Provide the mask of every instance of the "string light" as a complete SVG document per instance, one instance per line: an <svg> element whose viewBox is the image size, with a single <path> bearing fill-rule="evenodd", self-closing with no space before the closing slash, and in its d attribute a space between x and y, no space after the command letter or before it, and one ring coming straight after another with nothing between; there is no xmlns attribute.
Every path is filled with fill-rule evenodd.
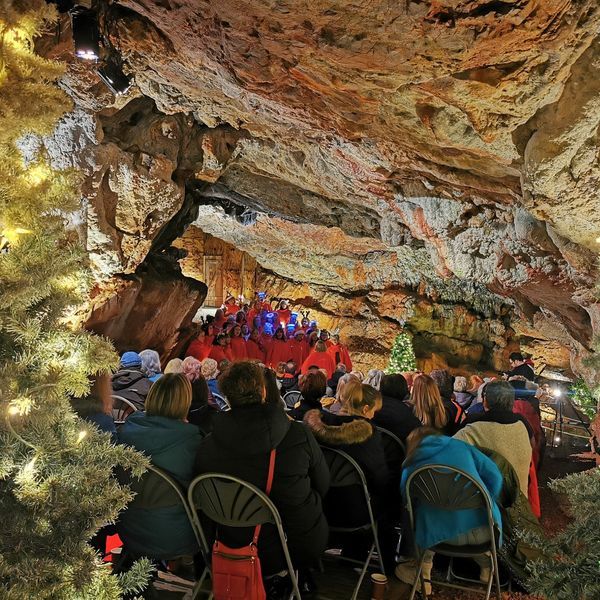
<svg viewBox="0 0 600 600"><path fill-rule="evenodd" d="M33 185L35 186L39 185L45 181L48 177L50 175L50 171L47 165L41 164L34 166L27 170L26 175L27 180Z"/></svg>
<svg viewBox="0 0 600 600"><path fill-rule="evenodd" d="M11 405L8 409L8 411L9 415L14 416L20 414L20 408L14 405Z"/></svg>
<svg viewBox="0 0 600 600"><path fill-rule="evenodd" d="M77 442L78 444L82 442L83 440L87 435L87 431L83 430L81 430L78 435Z"/></svg>

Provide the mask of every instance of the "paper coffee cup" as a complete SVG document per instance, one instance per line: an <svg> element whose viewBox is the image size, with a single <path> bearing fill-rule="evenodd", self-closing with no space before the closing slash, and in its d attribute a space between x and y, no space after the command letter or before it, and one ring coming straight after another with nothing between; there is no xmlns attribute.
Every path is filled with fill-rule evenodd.
<svg viewBox="0 0 600 600"><path fill-rule="evenodd" d="M384 598L388 580L384 574L379 573L375 573L371 575L372 589L371 600L382 600Z"/></svg>

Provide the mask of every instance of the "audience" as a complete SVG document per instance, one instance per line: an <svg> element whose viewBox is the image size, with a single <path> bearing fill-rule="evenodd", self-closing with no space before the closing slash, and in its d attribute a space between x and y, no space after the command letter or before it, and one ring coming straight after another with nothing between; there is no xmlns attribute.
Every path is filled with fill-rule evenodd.
<svg viewBox="0 0 600 600"><path fill-rule="evenodd" d="M146 401L145 412L139 411L129 416L118 432L119 441L145 453L154 465L165 471L185 487L190 483L194 475L194 464L202 437L196 426L186 422L192 399L192 388L188 379L182 374L166 374L153 384ZM120 515L117 527L120 536L129 551L136 556L150 556L157 559L171 559L185 555L194 555L199 549L184 507L161 487L154 490L154 495L165 495L154 499L153 505L147 506L149 496L143 493Z"/></svg>
<svg viewBox="0 0 600 600"><path fill-rule="evenodd" d="M319 444L344 451L357 461L365 475L379 529L383 563L403 581L412 583L415 572L414 561L395 566L396 532L407 477L418 467L434 463L462 468L483 484L493 499L495 521L499 529L508 519L512 536L519 519L502 500L502 519L497 502L501 487L513 503L516 495L528 497L535 515L536 469L542 456L544 436L540 425L539 402L528 389L535 388L531 366L517 352L510 355L509 383L473 375L469 378L442 370L385 375L382 370L355 371L347 348L305 315L300 325L285 300L274 317L270 304L259 298L250 306L230 296L224 308L206 320L187 349L185 359L172 358L161 373L161 359L154 349L123 353L118 372L112 376L112 393L130 400L138 408L117 431L112 418L111 381L98 375L86 400L73 399L74 409L84 418L146 454L185 488L196 473L223 472L237 476L264 490L270 450L276 448L275 475L271 498L280 511L294 564L300 568L303 592L311 588L310 569L318 564L328 540L327 518L335 526L355 526L368 521L361 489L329 488L329 471ZM198 548L181 507L165 503L158 492L159 507L145 505L148 497L144 489L121 515L117 528L131 553L165 559L194 554ZM488 541L482 512L470 509L457 518L432 508L420 506L417 512L417 543L426 548L442 541L458 545ZM265 526L258 541L268 599L289 593L289 582L273 527ZM386 460L382 435L377 426L390 432L409 445L402 470L399 460ZM370 543L368 536L330 538L347 556L362 559ZM226 545L239 546L247 544L251 531L219 527L219 537ZM289 412L282 398L288 391L301 391L299 402ZM527 560L510 549L506 559L524 572ZM487 580L489 565L487 559L480 562L482 580ZM424 576L429 580L432 554L428 553Z"/></svg>
<svg viewBox="0 0 600 600"><path fill-rule="evenodd" d="M329 484L329 473L322 453L309 429L287 417L280 404L265 402L265 383L263 367L244 361L233 363L220 379L220 385L230 402L232 410L218 414L214 420L212 434L202 441L197 454L196 473L219 472L237 476L260 488L265 489L270 451L276 448L275 471L270 497L280 513L294 565L303 570L318 564L327 542L328 530L322 507L322 497L326 494ZM286 569L274 528L268 525L262 528L258 544L263 574L267 579L267 588L278 583L275 576ZM219 527L219 538L227 545L240 547L248 543L252 535L251 530Z"/></svg>
<svg viewBox="0 0 600 600"><path fill-rule="evenodd" d="M128 400L134 404L138 410L143 410L146 398L150 389L153 384L148 378L142 370L142 360L139 354L135 352L129 351L123 354L120 360L119 370L112 377L112 393Z"/></svg>

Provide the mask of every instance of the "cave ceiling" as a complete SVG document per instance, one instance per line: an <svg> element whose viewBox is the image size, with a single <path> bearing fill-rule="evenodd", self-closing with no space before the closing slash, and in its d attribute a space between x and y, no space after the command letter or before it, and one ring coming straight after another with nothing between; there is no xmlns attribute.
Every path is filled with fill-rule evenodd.
<svg viewBox="0 0 600 600"><path fill-rule="evenodd" d="M455 0L425 1L219 0L122 0L107 7L103 16L104 33L119 51L136 82L132 93L117 99L103 89L91 69L73 61L62 83L75 100L75 111L62 120L62 131L46 142L56 162L81 168L88 174L82 190L87 202L87 241L95 266L105 275L134 272L172 220L186 216L192 225L251 254L266 272L345 297L402 291L442 304L465 308L531 339L568 348L576 371L600 327L600 314L593 294L600 224L598 132L600 125L600 6L596 0ZM411 313L392 304L377 316L410 322ZM48 53L64 57L66 41Z"/></svg>

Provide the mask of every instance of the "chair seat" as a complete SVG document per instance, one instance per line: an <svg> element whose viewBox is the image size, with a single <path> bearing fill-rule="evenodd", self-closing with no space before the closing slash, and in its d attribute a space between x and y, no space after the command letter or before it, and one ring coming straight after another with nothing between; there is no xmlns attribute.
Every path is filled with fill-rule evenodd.
<svg viewBox="0 0 600 600"><path fill-rule="evenodd" d="M471 557L474 555L483 555L491 551L491 545L489 541L481 544L467 545L460 545L460 546L442 543L430 548L431 551L446 555L446 556L463 557Z"/></svg>

